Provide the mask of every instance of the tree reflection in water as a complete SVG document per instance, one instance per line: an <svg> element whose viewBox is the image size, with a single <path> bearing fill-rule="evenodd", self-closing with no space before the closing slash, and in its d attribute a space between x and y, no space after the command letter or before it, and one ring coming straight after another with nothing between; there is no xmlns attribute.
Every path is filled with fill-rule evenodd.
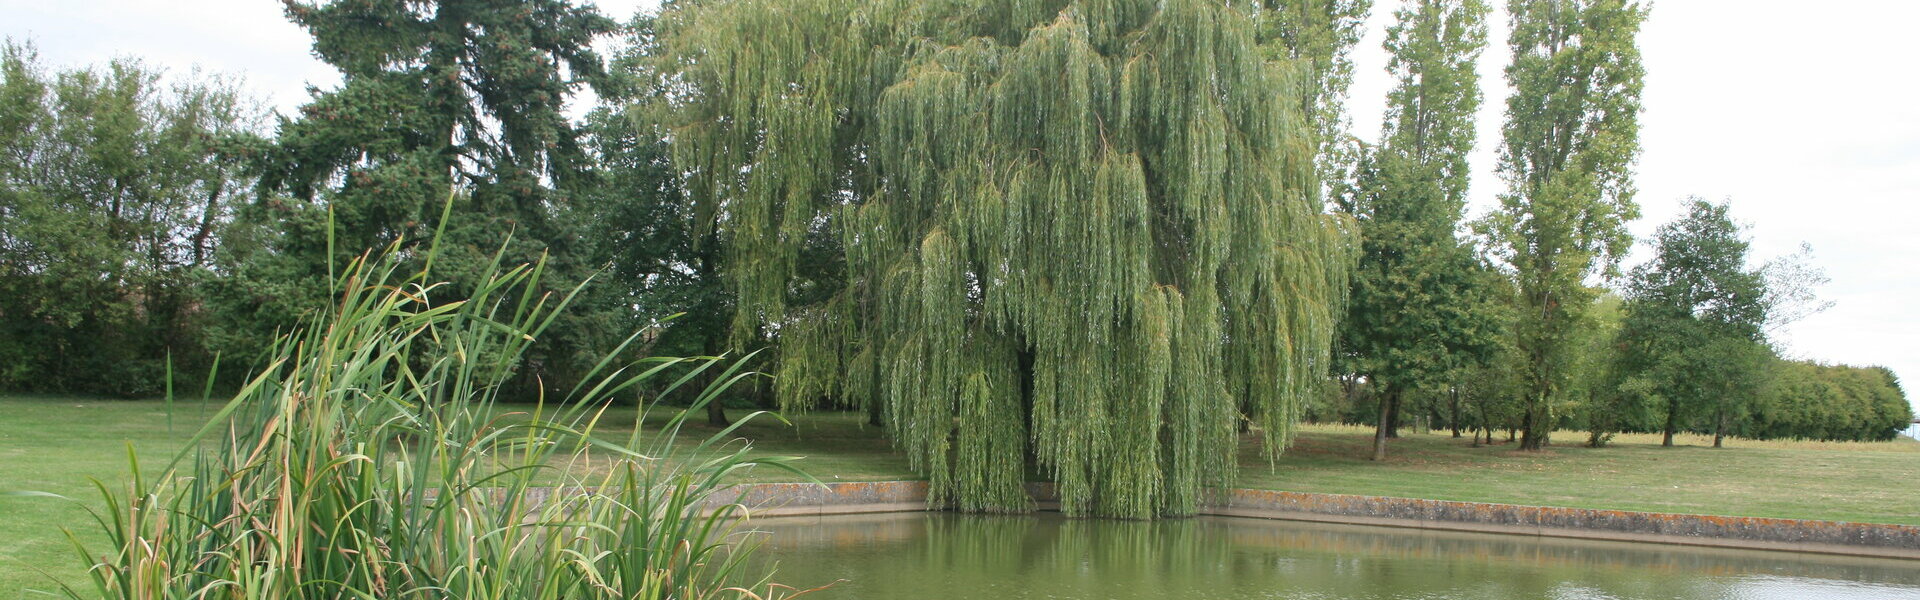
<svg viewBox="0 0 1920 600"><path fill-rule="evenodd" d="M755 528L771 535L763 555L780 563L778 580L804 588L844 579L815 598L954 598L1145 599L1201 600L1256 598L1463 599L1614 598L1755 600L1777 598L1920 598L1920 567L1909 561L1770 552L1213 517L1145 522L1036 516L989 516L942 513L889 514L756 520Z"/></svg>

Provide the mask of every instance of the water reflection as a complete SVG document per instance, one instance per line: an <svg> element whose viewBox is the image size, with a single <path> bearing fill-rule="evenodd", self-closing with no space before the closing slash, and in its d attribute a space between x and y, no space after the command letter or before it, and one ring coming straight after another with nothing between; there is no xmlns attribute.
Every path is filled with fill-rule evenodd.
<svg viewBox="0 0 1920 600"><path fill-rule="evenodd" d="M1186 599L1269 598L1456 599L1533 598L1578 599L1645 598L1649 599L1920 598L1920 563L1889 560L1227 518L1203 518L1149 522L1065 519L1051 513L1033 517L998 517L931 513L768 519L755 524L770 533L764 557L780 562L780 581L805 588L846 579L817 598L915 598Z"/></svg>

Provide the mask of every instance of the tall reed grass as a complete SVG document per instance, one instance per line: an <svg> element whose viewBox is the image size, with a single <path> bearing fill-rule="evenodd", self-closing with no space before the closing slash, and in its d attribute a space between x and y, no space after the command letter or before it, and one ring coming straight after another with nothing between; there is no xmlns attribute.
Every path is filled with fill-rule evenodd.
<svg viewBox="0 0 1920 600"><path fill-rule="evenodd" d="M674 444L684 417L748 374L717 359L664 359L622 364L609 359L566 398L547 399L520 415L500 403L499 392L526 350L577 293L540 294L543 265L495 266L472 292L447 300L449 286L431 283L427 271L404 274L392 250L383 258L358 260L343 270L334 307L278 342L271 359L180 452L156 470L145 470L130 450L131 481L116 485L94 481L105 508L89 507L108 542L102 547L69 530L76 557L89 566L87 583L59 587L58 594L77 599L243 599L442 598L466 600L766 598L793 595L746 561L757 543L742 527L747 509L722 501L727 476L757 464L789 468L784 459L748 459L749 448L725 430L694 444ZM693 394L692 407L657 429L638 428L623 444L592 436L602 410L615 398L634 396L642 388ZM613 464L590 481L572 473L569 463Z"/></svg>

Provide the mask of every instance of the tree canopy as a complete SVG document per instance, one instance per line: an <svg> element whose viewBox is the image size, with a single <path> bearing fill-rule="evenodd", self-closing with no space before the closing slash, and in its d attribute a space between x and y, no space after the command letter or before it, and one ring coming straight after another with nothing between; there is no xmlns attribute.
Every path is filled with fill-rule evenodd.
<svg viewBox="0 0 1920 600"><path fill-rule="evenodd" d="M294 118L282 120L272 147L257 157L264 206L253 215L275 232L249 260L247 285L276 290L272 295L238 289L234 296L271 298L262 305L230 308L267 313L262 322L280 323L317 304L332 280L329 269L360 253L404 239L410 246L435 237L442 248L435 270L459 288L474 284L503 248L506 260L531 262L545 257L555 280L581 280L598 268L578 217L595 211L575 209L594 189L596 162L564 107L578 91L606 81L606 67L591 43L617 30L617 24L592 8L561 0L371 0L350 2L285 2L286 15L312 35L314 55L341 72L338 88L316 91ZM567 385L593 358L560 349L592 347L600 327L572 316L528 355L520 384Z"/></svg>
<svg viewBox="0 0 1920 600"><path fill-rule="evenodd" d="M1515 0L1509 3L1512 61L1505 73L1513 94L1509 95L1498 170L1509 186L1497 210L1482 223L1500 256L1513 271L1519 288L1517 344L1524 361L1523 449L1544 447L1569 384L1578 345L1576 331L1594 296L1587 278L1612 272L1632 241L1624 223L1637 217L1631 166L1640 152L1638 119L1645 76L1636 39L1648 10L1632 0Z"/></svg>
<svg viewBox="0 0 1920 600"><path fill-rule="evenodd" d="M934 503L976 512L1030 509L1026 483L1056 483L1067 513L1135 518L1193 513L1208 488L1231 484L1242 443L1281 453L1301 418L1376 425L1380 458L1396 427L1437 425L1538 450L1550 430L1584 427L1597 447L1617 432L1684 431L1755 437L1884 438L1910 417L1891 371L1772 358L1780 326L1828 307L1813 293L1826 279L1806 250L1750 270L1745 239L1723 205L1698 202L1654 238L1653 260L1622 281L1617 264L1628 248L1643 71L1635 39L1648 7L1632 0L1513 0L1499 207L1463 231L1481 79L1473 68L1490 35L1488 0L1404 0L1385 36L1392 85L1379 137L1366 144L1348 133L1345 102L1371 0L678 0L620 24L573 0L289 0L280 5L343 78L277 122L220 75L178 76L129 58L93 67L45 68L23 44L0 51L0 390L135 396L237 383L286 332L330 304L347 259L401 242L393 260L448 281L442 298L463 296L501 261L541 266L539 281L597 284L525 290L532 300L576 293L535 345L513 359L501 396L529 401L566 397L596 366L657 355L755 355L760 376L705 404L710 422L726 423L728 408L859 409L931 483ZM623 402L668 392L665 386L622 391Z"/></svg>
<svg viewBox="0 0 1920 600"><path fill-rule="evenodd" d="M1763 272L1748 267L1748 243L1729 215L1729 205L1695 199L1688 203L1685 214L1655 232L1653 259L1634 270L1629 286L1627 317L1621 331L1625 377L1638 380L1636 390L1657 398L1665 413L1665 445L1672 445L1672 437L1689 415L1709 420L1717 439L1760 393L1771 355L1763 340L1769 297Z"/></svg>
<svg viewBox="0 0 1920 600"><path fill-rule="evenodd" d="M1758 438L1784 438L1830 440L1891 440L1912 424L1915 415L1896 376L1886 367L1858 367L1783 360L1772 366L1772 385L1760 401L1751 406L1752 421L1745 424L1743 435Z"/></svg>
<svg viewBox="0 0 1920 600"><path fill-rule="evenodd" d="M1260 44L1258 10L1206 1L943 2L766 0L677 6L664 15L660 34L672 72L686 84L674 138L676 161L692 173L691 192L727 239L726 275L738 301L736 334L778 336L784 356L778 376L782 406L807 407L822 398L882 404L890 433L932 484L934 501L970 510L1023 510L1026 456L1057 484L1067 512L1133 517L1192 513L1202 488L1231 478L1237 421L1247 417L1262 426L1271 452L1285 445L1302 398L1321 381L1349 260L1344 221L1323 213L1316 199L1315 134L1298 105L1270 99L1296 96L1306 66ZM798 258L825 237L844 262L844 285L825 288L796 275Z"/></svg>
<svg viewBox="0 0 1920 600"><path fill-rule="evenodd" d="M198 375L212 360L196 338L204 323L200 285L215 263L235 206L243 203L248 181L240 168L239 150L252 145L260 129L261 111L232 87L202 76L163 78L161 69L124 58L101 68L46 69L31 46L9 42L0 47L0 390L69 391L128 396L152 395L164 391L169 361Z"/></svg>
<svg viewBox="0 0 1920 600"><path fill-rule="evenodd" d="M1487 5L1477 1L1421 0L1396 10L1396 22L1387 32L1388 67L1398 82L1391 92L1380 147L1363 158L1352 194L1341 200L1342 208L1357 217L1362 240L1359 264L1353 276L1351 300L1341 331L1342 350L1354 357L1356 370L1368 379L1380 400L1374 458L1385 458L1385 442L1400 401L1407 390L1432 389L1461 368L1490 358L1502 328L1474 248L1455 237L1465 210L1468 179L1467 158L1474 144L1474 117L1481 100L1475 63L1485 46Z"/></svg>

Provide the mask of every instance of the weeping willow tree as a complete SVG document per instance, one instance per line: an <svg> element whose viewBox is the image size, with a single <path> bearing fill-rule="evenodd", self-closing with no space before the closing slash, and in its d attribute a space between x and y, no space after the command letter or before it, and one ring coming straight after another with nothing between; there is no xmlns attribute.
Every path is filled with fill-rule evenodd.
<svg viewBox="0 0 1920 600"><path fill-rule="evenodd" d="M1293 102L1305 80L1301 63L1259 43L1264 10L1206 0L991 1L987 0L747 0L670 5L660 19L661 70L675 85L674 158L698 207L727 250L722 273L736 300L732 334L737 343L774 337L780 348L776 395L787 410L829 403L876 408L911 464L931 479L933 502L971 511L1025 510L1028 466L1057 484L1065 512L1136 518L1193 513L1205 489L1231 480L1241 420L1260 427L1270 456L1284 449L1303 400L1322 379L1350 259L1346 222L1323 212L1318 204L1313 126ZM838 272L818 276L819 248L834 248Z"/></svg>

